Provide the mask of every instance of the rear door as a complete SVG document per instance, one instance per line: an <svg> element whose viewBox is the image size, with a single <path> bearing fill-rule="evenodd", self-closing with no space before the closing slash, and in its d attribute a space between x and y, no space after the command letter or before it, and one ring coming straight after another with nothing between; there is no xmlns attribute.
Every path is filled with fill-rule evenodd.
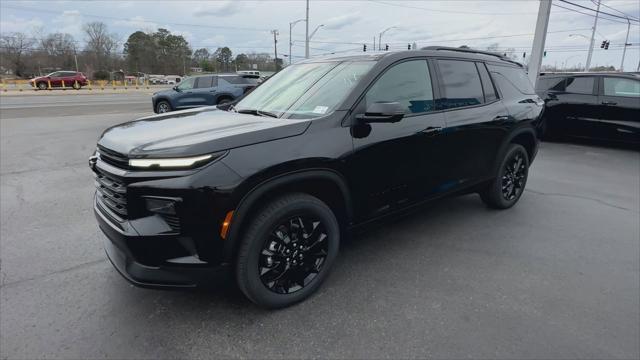
<svg viewBox="0 0 640 360"><path fill-rule="evenodd" d="M599 119L602 130L601 136L607 139L629 142L640 142L640 80L629 78L607 76L603 76L601 79L598 101L598 108L597 115Z"/></svg>
<svg viewBox="0 0 640 360"><path fill-rule="evenodd" d="M196 78L194 86L191 92L191 97L189 106L200 106L213 105L215 104L216 88L217 85L216 76L200 76Z"/></svg>
<svg viewBox="0 0 640 360"><path fill-rule="evenodd" d="M439 71L440 88L442 92L439 107L445 111L446 127L446 147L442 151L442 155L446 160L447 164L443 165L443 171L446 171L446 181L441 184L441 191L449 191L491 177L494 162L503 139L512 123L506 108L498 96L490 76L484 63L461 59L438 59L437 63Z"/></svg>
<svg viewBox="0 0 640 360"><path fill-rule="evenodd" d="M597 78L594 76L568 76L566 80L564 92L559 93L559 100L562 105L566 123L565 133L569 135L584 137L598 137L602 129L598 122L597 109L598 105L597 88Z"/></svg>

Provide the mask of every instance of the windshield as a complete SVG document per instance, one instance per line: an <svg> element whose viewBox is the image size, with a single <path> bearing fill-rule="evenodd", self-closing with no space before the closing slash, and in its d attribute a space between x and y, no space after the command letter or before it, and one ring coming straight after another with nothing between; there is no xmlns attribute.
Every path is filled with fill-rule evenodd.
<svg viewBox="0 0 640 360"><path fill-rule="evenodd" d="M275 75L248 95L235 106L236 111L245 111L256 110L260 112L276 114L277 116L298 119L312 118L326 115L332 112L337 108L359 81L363 75L367 73L375 63L374 61L360 61L358 62L326 62L292 65L281 71Z"/></svg>

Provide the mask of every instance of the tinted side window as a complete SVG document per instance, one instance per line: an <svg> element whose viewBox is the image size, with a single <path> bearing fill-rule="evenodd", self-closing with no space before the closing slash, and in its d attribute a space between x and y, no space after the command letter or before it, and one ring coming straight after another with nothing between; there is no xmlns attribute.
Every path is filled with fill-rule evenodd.
<svg viewBox="0 0 640 360"><path fill-rule="evenodd" d="M248 84L251 83L244 78L240 76L227 76L223 77L223 79L230 83L235 84Z"/></svg>
<svg viewBox="0 0 640 360"><path fill-rule="evenodd" d="M483 90L479 75L474 62L453 60L439 60L438 64L442 77L444 94L443 109L448 109L481 104L484 100Z"/></svg>
<svg viewBox="0 0 640 360"><path fill-rule="evenodd" d="M604 77L604 95L609 96L636 97L640 97L640 81L630 79L620 78L616 78Z"/></svg>
<svg viewBox="0 0 640 360"><path fill-rule="evenodd" d="M491 102L498 99L496 93L493 83L484 63L476 63L481 79L485 98L485 102Z"/></svg>
<svg viewBox="0 0 640 360"><path fill-rule="evenodd" d="M537 86L538 90L561 91L565 90L565 77L547 78L542 78L542 77L538 79Z"/></svg>
<svg viewBox="0 0 640 360"><path fill-rule="evenodd" d="M395 65L383 74L368 91L365 97L367 105L377 102L398 102L404 107L406 113L420 113L434 110L433 94L430 76L426 60L415 60L408 61Z"/></svg>
<svg viewBox="0 0 640 360"><path fill-rule="evenodd" d="M566 86L565 90L569 93L584 94L592 94L594 85L594 77L569 77L566 82Z"/></svg>
<svg viewBox="0 0 640 360"><path fill-rule="evenodd" d="M200 77L196 78L196 80L194 88L210 88L212 87L212 83L213 77L211 76L207 76L203 77Z"/></svg>
<svg viewBox="0 0 640 360"><path fill-rule="evenodd" d="M532 95L536 93L532 85L523 69L514 67L506 66L488 65L489 72L496 72L502 74L520 93L525 94Z"/></svg>

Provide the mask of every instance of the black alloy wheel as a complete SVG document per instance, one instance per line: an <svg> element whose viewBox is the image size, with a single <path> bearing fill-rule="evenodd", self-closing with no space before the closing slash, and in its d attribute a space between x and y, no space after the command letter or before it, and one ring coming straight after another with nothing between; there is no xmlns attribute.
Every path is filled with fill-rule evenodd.
<svg viewBox="0 0 640 360"><path fill-rule="evenodd" d="M239 288L251 301L265 308L280 308L292 305L309 297L317 290L328 276L339 251L340 235L340 226L332 209L320 199L305 193L290 193L273 199L265 204L253 214L251 218L241 224L242 234L236 260L236 278Z"/></svg>
<svg viewBox="0 0 640 360"><path fill-rule="evenodd" d="M528 177L529 161L528 154L525 148L519 144L510 144L505 154L494 179L483 189L479 192L482 200L488 207L499 209L506 209L515 205L522 195L524 191Z"/></svg>
<svg viewBox="0 0 640 360"><path fill-rule="evenodd" d="M327 232L322 222L313 217L300 215L289 219L277 225L266 239L260 256L259 269L261 282L270 290L279 294L290 294L300 290L311 283L322 269L328 255L328 237Z"/></svg>
<svg viewBox="0 0 640 360"><path fill-rule="evenodd" d="M506 163L503 171L502 182L502 195L507 201L511 201L515 199L520 195L524 188L524 183L526 178L527 172L525 158L526 154L516 151Z"/></svg>

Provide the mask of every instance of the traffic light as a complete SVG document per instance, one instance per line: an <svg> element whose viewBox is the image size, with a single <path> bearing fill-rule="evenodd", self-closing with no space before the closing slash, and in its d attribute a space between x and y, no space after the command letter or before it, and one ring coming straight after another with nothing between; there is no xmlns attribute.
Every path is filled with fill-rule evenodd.
<svg viewBox="0 0 640 360"><path fill-rule="evenodd" d="M389 50L389 46L387 43L385 46L385 51L388 51Z"/></svg>
<svg viewBox="0 0 640 360"><path fill-rule="evenodd" d="M543 53L543 57L546 57L547 53L546 49Z"/></svg>
<svg viewBox="0 0 640 360"><path fill-rule="evenodd" d="M522 58L525 59L526 57L526 52L523 52L523 54Z"/></svg>
<svg viewBox="0 0 640 360"><path fill-rule="evenodd" d="M610 43L610 41L606 41L606 43L604 49L607 50L608 50Z"/></svg>
<svg viewBox="0 0 640 360"><path fill-rule="evenodd" d="M365 44L363 44L363 52L366 52L367 50L367 45Z"/></svg>
<svg viewBox="0 0 640 360"><path fill-rule="evenodd" d="M411 44L408 44L408 45L407 49L410 50L411 50Z"/></svg>
<svg viewBox="0 0 640 360"><path fill-rule="evenodd" d="M601 46L602 49L604 49L606 44L606 40L604 41L602 41Z"/></svg>

